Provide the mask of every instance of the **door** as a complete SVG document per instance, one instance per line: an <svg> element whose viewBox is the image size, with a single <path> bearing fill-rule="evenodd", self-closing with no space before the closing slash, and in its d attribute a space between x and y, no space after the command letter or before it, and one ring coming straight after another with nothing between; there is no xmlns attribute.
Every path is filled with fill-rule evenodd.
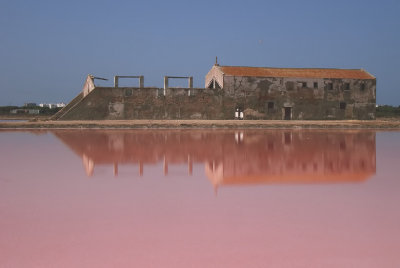
<svg viewBox="0 0 400 268"><path fill-rule="evenodd" d="M284 107L284 119L287 120L291 120L292 107Z"/></svg>

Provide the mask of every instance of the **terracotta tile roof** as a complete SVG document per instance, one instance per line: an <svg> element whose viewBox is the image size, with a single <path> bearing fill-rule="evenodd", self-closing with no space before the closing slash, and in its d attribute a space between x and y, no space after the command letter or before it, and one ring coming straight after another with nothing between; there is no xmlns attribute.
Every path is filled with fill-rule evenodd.
<svg viewBox="0 0 400 268"><path fill-rule="evenodd" d="M241 76L264 77L282 77L305 78L336 78L359 79L375 79L375 77L370 74L366 71L362 69L336 69L314 68L282 68L260 67L252 67L230 66L220 66L220 70L226 75L235 76Z"/></svg>

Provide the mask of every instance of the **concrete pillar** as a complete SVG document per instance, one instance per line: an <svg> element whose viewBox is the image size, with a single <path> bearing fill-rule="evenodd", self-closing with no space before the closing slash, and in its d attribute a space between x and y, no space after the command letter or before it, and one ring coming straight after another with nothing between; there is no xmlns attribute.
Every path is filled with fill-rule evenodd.
<svg viewBox="0 0 400 268"><path fill-rule="evenodd" d="M139 76L139 88L143 88L144 86L144 76Z"/></svg>
<svg viewBox="0 0 400 268"><path fill-rule="evenodd" d="M169 87L168 84L168 76L164 76L164 89L167 89Z"/></svg>
<svg viewBox="0 0 400 268"><path fill-rule="evenodd" d="M163 93L165 97L166 94L166 89L169 87L168 82L168 76L164 76L164 92Z"/></svg>
<svg viewBox="0 0 400 268"><path fill-rule="evenodd" d="M188 88L193 88L193 77L192 76L188 78Z"/></svg>
<svg viewBox="0 0 400 268"><path fill-rule="evenodd" d="M114 87L117 88L118 86L118 81L119 77L118 76L114 76Z"/></svg>

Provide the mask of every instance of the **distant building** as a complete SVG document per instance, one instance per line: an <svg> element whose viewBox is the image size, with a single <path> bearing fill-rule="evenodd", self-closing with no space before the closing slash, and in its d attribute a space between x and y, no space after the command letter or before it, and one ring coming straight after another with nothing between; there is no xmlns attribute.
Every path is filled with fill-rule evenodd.
<svg viewBox="0 0 400 268"><path fill-rule="evenodd" d="M37 107L37 104L35 103L26 103L25 102L24 107Z"/></svg>
<svg viewBox="0 0 400 268"><path fill-rule="evenodd" d="M39 106L45 108L43 107L47 107L51 109L57 108L61 108L66 106L66 104L64 103L40 103Z"/></svg>
<svg viewBox="0 0 400 268"><path fill-rule="evenodd" d="M66 106L66 104L64 103L56 103L56 107L58 108L62 108Z"/></svg>
<svg viewBox="0 0 400 268"><path fill-rule="evenodd" d="M245 113L245 119L364 119L374 119L376 103L376 78L363 69L281 68L257 67L223 66L215 64L208 73L205 80L205 87L212 89L223 89L226 95L235 98L236 108Z"/></svg>

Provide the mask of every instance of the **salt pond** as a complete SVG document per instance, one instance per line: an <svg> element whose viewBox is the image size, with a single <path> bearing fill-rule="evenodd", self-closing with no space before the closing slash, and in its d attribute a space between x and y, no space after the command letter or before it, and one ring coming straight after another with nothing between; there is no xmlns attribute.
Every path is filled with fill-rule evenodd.
<svg viewBox="0 0 400 268"><path fill-rule="evenodd" d="M29 120L14 119L0 119L0 122L26 122Z"/></svg>
<svg viewBox="0 0 400 268"><path fill-rule="evenodd" d="M332 129L328 130L100 130L0 131L0 267L400 267L400 215L399 211L400 193L399 165L400 161L400 132L383 132Z"/></svg>

